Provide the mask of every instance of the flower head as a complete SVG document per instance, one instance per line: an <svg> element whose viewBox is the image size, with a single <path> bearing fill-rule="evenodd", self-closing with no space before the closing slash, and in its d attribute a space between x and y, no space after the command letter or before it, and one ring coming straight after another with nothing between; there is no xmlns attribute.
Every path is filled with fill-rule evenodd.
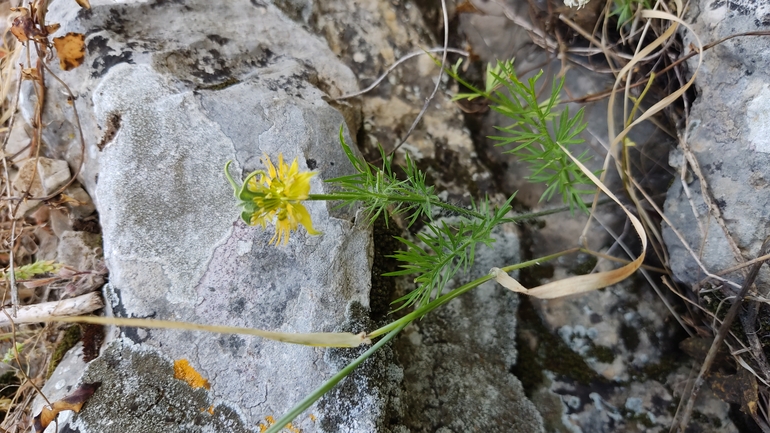
<svg viewBox="0 0 770 433"><path fill-rule="evenodd" d="M577 7L577 9L579 9L586 5L589 1L590 0L564 0L564 4L568 7L572 8Z"/></svg>
<svg viewBox="0 0 770 433"><path fill-rule="evenodd" d="M225 167L225 174L235 191L236 198L240 201L240 205L243 209L241 217L249 225L260 225L266 229L267 223L275 220L276 232L270 242L276 244L280 243L287 244L291 231L297 230L300 224L312 235L322 234L313 228L311 218L309 213L301 202L309 198L310 186L310 179L316 173L299 171L297 157L289 166L284 162L282 154L279 154L277 168L266 154L262 159L267 168L267 172L260 170L253 172L247 176L243 185L238 186L229 174L229 161Z"/></svg>

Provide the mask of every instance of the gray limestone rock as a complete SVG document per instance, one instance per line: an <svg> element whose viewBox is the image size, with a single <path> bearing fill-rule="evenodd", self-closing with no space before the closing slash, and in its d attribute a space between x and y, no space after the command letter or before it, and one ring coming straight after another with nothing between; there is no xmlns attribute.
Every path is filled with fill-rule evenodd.
<svg viewBox="0 0 770 433"><path fill-rule="evenodd" d="M518 379L509 372L516 361L516 314L519 297L493 282L488 282L453 300L443 308L409 326L394 347L404 368L404 394L399 408L401 423L413 432L435 432L457 433L470 431L535 433L542 430L542 420L534 405L523 397L523 388ZM491 267L509 265L519 262L519 239L512 227L496 229L493 235L496 241L491 248L479 248L473 268L465 277L457 277L454 287L485 275Z"/></svg>
<svg viewBox="0 0 770 433"><path fill-rule="evenodd" d="M352 106L327 100L356 89L356 77L336 58L326 42L306 30L311 25L332 30L334 22L312 20L312 14L329 7L347 24L358 21L345 2L335 5L297 1L159 2L93 0L91 10L80 10L74 2L53 1L46 20L63 25L55 36L77 31L86 34L86 62L67 73L50 64L75 95L86 148L81 150L75 119L62 85L51 79L44 122L54 127L44 138L51 156L67 160L73 172L85 160L79 179L94 201L100 218L110 282L104 289L109 312L119 316L250 327L288 332L359 331L373 328L367 319L372 255L371 233L353 209L337 209L318 201L306 205L321 236L293 233L287 246L268 246L273 231L243 225L222 170L226 161L235 160L232 168L239 176L264 167L259 158L267 154L275 161L278 154L318 173L311 181L313 193L328 192L323 180L351 173L352 169L336 139L342 124L349 143L356 134L360 117ZM151 329L112 328L100 357L86 365L75 350L45 388L60 397L84 383L102 383L82 412L61 420L60 426L83 433L200 431L205 432L257 431L279 417L360 352L289 345L245 336ZM438 341L420 345L425 354L419 365L431 376L432 361L448 364L442 374L451 379L451 392L439 398L455 412L427 411L425 425L436 425L438 419L450 417L453 431L508 420L520 431L539 431L541 421L508 370L515 361L515 295L486 287L445 313L465 324L451 333L461 342L448 350ZM304 432L419 432L422 414L402 402L423 400L427 389L399 388L405 373L386 348L292 424ZM390 4L370 2L371 17L384 16L387 29L357 26L355 31L375 34L375 39L356 47L368 57L382 49L386 63L397 55L380 46L397 34L399 47L418 49L413 36L423 30L410 24L405 40ZM461 128L445 128L446 119L459 119L458 112L440 111L428 128L465 156L471 155L470 141ZM210 389L194 388L174 377L173 362L184 359L210 383ZM20 128L30 121L35 94L26 83L22 88ZM409 425L388 425L385 413L396 408L410 414ZM518 249L516 236L508 233L504 243L513 255ZM486 364L477 362L482 349L486 351ZM416 20L420 12L413 8L407 15Z"/></svg>
<svg viewBox="0 0 770 433"><path fill-rule="evenodd" d="M100 215L110 282L104 292L115 315L259 328L287 332L319 332L340 330L352 302L367 307L371 258L371 231L357 223L354 210L334 211L322 202L307 204L316 228L325 234L314 238L303 232L293 234L287 246L268 246L273 231L244 226L222 169L231 158L238 177L263 166L261 156L297 158L302 169L314 169L313 192L326 191L323 180L349 173L351 168L336 138L345 117L325 101L325 91L340 93L356 86L352 73L335 59L322 40L304 31L273 5L245 1L216 4L200 1L177 3L93 2L91 11L79 10L74 2L53 2L47 20L62 23L61 32L86 32L86 64L67 73L51 67L78 96L77 103L86 143L86 166L79 177L95 201ZM82 432L139 431L253 431L269 417L278 418L340 368L324 358L324 349L291 345L248 337L192 332L123 328L84 372L71 371L69 386L101 381L102 385L83 411L70 419L69 428ZM373 387L323 410L314 408L294 423L305 431L376 431L382 403ZM173 377L172 361L186 359L211 385L210 390L192 388ZM359 408L370 428L361 430L336 422L335 411L343 405ZM71 167L79 164L79 141L51 145L50 152L67 156ZM64 100L51 97L49 117L61 116L60 125L73 120ZM62 94L54 81L48 95Z"/></svg>
<svg viewBox="0 0 770 433"><path fill-rule="evenodd" d="M440 7L438 3L404 1L400 2L386 2L378 0L364 0L355 2L335 1L317 1L311 25L328 41L329 46L357 75L363 88L368 86L400 58L414 52L420 53L428 48L441 46L443 35L437 39L425 21L420 7L430 10ZM490 190L489 174L479 159L468 129L464 125L463 114L447 90L448 77L444 74L441 87L429 105L422 120L399 150L396 156L403 162L403 154L408 154L433 180L438 190L448 191L450 198L467 200L471 197L481 197ZM374 89L360 97L363 127L361 148L377 159L376 144L380 143L387 152L401 142L433 90L439 75L439 69L434 59L426 55L421 55L404 62Z"/></svg>
<svg viewBox="0 0 770 433"><path fill-rule="evenodd" d="M715 273L736 265L738 261L728 242L728 236L732 238L743 260L754 258L764 240L770 233L767 223L770 219L770 151L767 128L770 123L770 79L767 38L743 37L729 40L706 52L695 82L698 94L690 113L688 144L701 169L703 180L693 175L692 170L684 179L692 199L688 198L682 181L676 179L668 192L665 209L666 215L709 272ZM731 2L702 0L691 4L688 20L704 43L737 33L770 29L770 10L764 1ZM705 273L669 226L665 225L663 233L671 259L671 266L677 279L688 284L696 284L705 277ZM715 211L710 211L703 189L705 181L711 201L725 223L727 233L718 224ZM678 169L682 166L681 148L678 156L672 159L672 165ZM743 276L738 272L725 276L740 284ZM693 35L684 32L685 46L693 40ZM768 273L762 273L758 281L768 283ZM693 58L689 63L692 70L697 64Z"/></svg>
<svg viewBox="0 0 770 433"><path fill-rule="evenodd" d="M59 238L58 252L56 258L57 262L74 268L78 270L85 270L94 269L96 263L103 260L102 251L102 239L100 235L86 232L65 231Z"/></svg>

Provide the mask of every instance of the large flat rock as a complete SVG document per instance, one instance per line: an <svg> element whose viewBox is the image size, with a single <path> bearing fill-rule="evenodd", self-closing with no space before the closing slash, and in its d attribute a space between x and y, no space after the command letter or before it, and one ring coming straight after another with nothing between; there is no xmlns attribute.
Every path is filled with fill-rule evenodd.
<svg viewBox="0 0 770 433"><path fill-rule="evenodd" d="M677 178L668 191L665 213L708 271L715 273L734 266L741 261L755 257L769 231L766 222L770 217L770 151L767 132L770 124L770 68L770 43L765 37L740 37L726 41L704 53L703 63L695 82L698 94L691 111L688 144L693 156L698 161L703 177L688 175L685 183L693 199L688 198L681 181ZM770 29L770 10L764 1L731 2L703 0L690 5L689 21L704 43L738 33ZM664 225L664 237L669 250L672 269L679 280L689 284L696 284L706 276L703 270L671 229ZM683 159L681 152L672 159L672 165L682 167ZM704 198L704 184L708 187L712 209ZM726 276L740 283L743 275L734 273ZM730 238L738 249L735 253L729 242ZM724 222L724 228L718 224L718 215ZM769 281L762 274L759 281ZM685 33L688 42L694 38ZM691 69L697 62L690 60Z"/></svg>
<svg viewBox="0 0 770 433"><path fill-rule="evenodd" d="M323 180L352 172L336 137L346 118L323 99L327 96L319 87L336 94L356 88L354 75L335 58L322 40L299 27L274 5L246 1L215 4L196 0L181 3L93 2L91 11L79 10L74 2L54 2L47 20L63 24L60 33L85 32L87 52L85 65L68 72L53 69L73 90L83 127L87 161L80 178L93 197L100 215L110 281L105 291L112 314L122 316L238 326L288 332L332 332L351 319L349 309L365 314L370 283L371 231L357 223L355 210L333 211L323 201L307 204L316 228L325 235L313 237L303 231L293 234L287 246L267 245L274 231L244 226L223 170L225 162L234 159L233 170L241 175L263 167L260 157L298 159L302 170L314 169L313 192L325 192ZM194 332L124 328L113 334L102 355L83 369L71 368L68 375L48 384L64 394L80 383L103 383L82 412L70 420L69 428L82 432L253 431L277 418L341 368L323 349L279 343L251 337ZM370 386L338 404L315 408L294 423L305 431L375 431L381 405L375 386ZM49 89L49 116L61 125L75 124L60 87L54 81ZM174 377L173 361L184 359L210 383L210 389L194 389ZM75 140L51 147L77 164L79 143ZM349 416L361 412L359 421Z"/></svg>

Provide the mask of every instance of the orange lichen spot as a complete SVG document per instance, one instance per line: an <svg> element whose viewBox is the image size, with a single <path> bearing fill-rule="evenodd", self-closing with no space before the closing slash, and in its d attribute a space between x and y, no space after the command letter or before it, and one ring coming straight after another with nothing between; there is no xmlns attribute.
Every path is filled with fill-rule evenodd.
<svg viewBox="0 0 770 433"><path fill-rule="evenodd" d="M309 414L309 417L312 422L315 422L317 418L316 417L315 415L311 414Z"/></svg>
<svg viewBox="0 0 770 433"><path fill-rule="evenodd" d="M204 378L190 365L188 360L184 359L181 359L174 361L174 377L184 381L194 388L201 388L210 389L210 383Z"/></svg>
<svg viewBox="0 0 770 433"><path fill-rule="evenodd" d="M267 416L266 415L265 420L267 424L261 423L258 426L260 430L260 432L265 432L268 428L274 424L275 424L275 419L271 416Z"/></svg>
<svg viewBox="0 0 770 433"><path fill-rule="evenodd" d="M85 34L71 33L66 34L65 36L54 38L53 42L57 52L60 62L60 66L62 70L67 71L79 66L83 63L85 56L85 43L84 45Z"/></svg>
<svg viewBox="0 0 770 433"><path fill-rule="evenodd" d="M264 432L268 430L267 429L275 424L275 420L273 416L266 416L265 419L266 423L260 423L258 426L260 432ZM290 422L283 427L287 430L292 433L301 433L301 430L293 426Z"/></svg>
<svg viewBox="0 0 770 433"><path fill-rule="evenodd" d="M207 409L209 410L207 410L210 415L214 415L214 406L212 405Z"/></svg>

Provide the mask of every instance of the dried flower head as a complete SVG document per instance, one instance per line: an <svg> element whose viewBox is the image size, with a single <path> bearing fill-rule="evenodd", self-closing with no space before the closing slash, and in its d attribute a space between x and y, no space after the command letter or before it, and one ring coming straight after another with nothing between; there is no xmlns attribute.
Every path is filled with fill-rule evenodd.
<svg viewBox="0 0 770 433"><path fill-rule="evenodd" d="M577 9L579 9L586 5L589 1L590 0L564 0L564 4L568 7L577 7Z"/></svg>
<svg viewBox="0 0 770 433"><path fill-rule="evenodd" d="M260 225L265 229L268 222L275 221L276 232L270 242L275 244L288 242L291 231L296 231L301 224L312 235L322 234L313 228L311 218L309 213L301 202L309 198L310 186L310 178L316 174L312 172L299 172L297 157L290 166L284 162L282 154L279 155L277 168L266 154L262 159L263 163L268 167L267 171L259 170L247 175L243 185L238 186L229 174L230 160L225 167L225 174L232 186L243 210L241 214L242 219L249 225Z"/></svg>

